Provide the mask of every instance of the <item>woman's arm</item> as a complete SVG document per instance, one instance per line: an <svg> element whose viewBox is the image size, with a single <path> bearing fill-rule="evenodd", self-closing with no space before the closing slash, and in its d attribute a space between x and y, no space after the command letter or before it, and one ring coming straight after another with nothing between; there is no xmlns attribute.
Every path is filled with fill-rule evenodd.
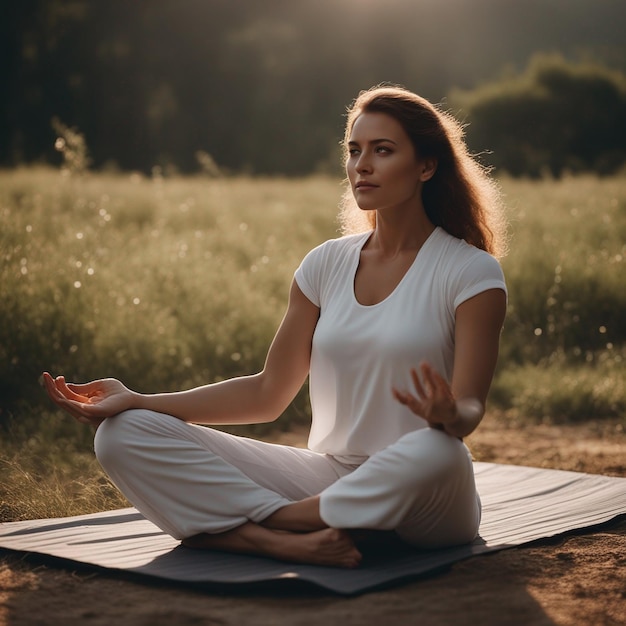
<svg viewBox="0 0 626 626"><path fill-rule="evenodd" d="M172 415L184 421L208 424L236 424L269 422L275 420L291 402L304 382L309 370L312 338L319 315L319 309L306 298L294 281L291 288L287 311L270 347L264 368L259 374L240 377L179 392L152 394L140 394L129 390L117 381L110 379L80 385L66 384L63 378L44 377L47 390L53 401L81 421L95 423L129 408L144 408Z"/></svg>
<svg viewBox="0 0 626 626"><path fill-rule="evenodd" d="M493 377L498 357L500 337L506 313L506 293L500 289L490 289L462 303L456 310L454 367L452 377L451 389L457 408L457 419L444 425L446 432L455 436L466 437L478 426L484 414L484 408Z"/></svg>
<svg viewBox="0 0 626 626"><path fill-rule="evenodd" d="M411 372L416 394L393 390L396 399L425 419L433 426L444 430L452 436L465 437L475 430L484 415L484 407L497 362L500 335L506 311L506 295L502 289L490 289L471 298L456 308L454 363L451 386L425 362L420 367L420 375L415 369Z"/></svg>
<svg viewBox="0 0 626 626"><path fill-rule="evenodd" d="M320 310L306 298L294 281L291 288L288 308L269 350L264 369L258 374L236 378L182 392L140 396L138 408L145 408L167 413L185 421L210 424L257 423L273 421L285 410L303 384L309 371L312 339Z"/></svg>

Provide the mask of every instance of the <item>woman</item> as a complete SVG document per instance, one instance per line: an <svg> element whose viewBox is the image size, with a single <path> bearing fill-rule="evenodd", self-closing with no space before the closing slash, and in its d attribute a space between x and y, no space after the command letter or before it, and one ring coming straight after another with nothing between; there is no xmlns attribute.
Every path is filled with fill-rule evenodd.
<svg viewBox="0 0 626 626"><path fill-rule="evenodd" d="M367 219L349 235L324 243L309 253L296 271L286 312L261 372L181 392L149 395L135 393L113 378L76 386L44 374L47 391L54 401L80 421L96 425L95 453L112 480L145 517L189 547L243 552L308 563L353 567L361 560L351 529L393 530L411 545L430 548L471 542L477 533L481 512L469 453L462 440L478 426L494 371L506 305L505 281L494 255L501 245L497 187L467 153L459 124L415 94L401 88L379 87L360 94L349 112L345 133L346 167L349 185L342 212L347 225L355 214ZM278 419L309 375L313 418L308 451L255 441L195 425L261 423Z"/></svg>

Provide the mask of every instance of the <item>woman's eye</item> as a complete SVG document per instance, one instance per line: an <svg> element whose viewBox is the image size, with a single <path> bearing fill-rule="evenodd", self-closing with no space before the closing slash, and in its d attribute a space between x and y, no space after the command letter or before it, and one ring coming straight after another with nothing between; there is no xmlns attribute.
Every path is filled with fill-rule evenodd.
<svg viewBox="0 0 626 626"><path fill-rule="evenodd" d="M359 154L359 150L356 148L351 148L347 151L350 156L354 156L358 154Z"/></svg>
<svg viewBox="0 0 626 626"><path fill-rule="evenodd" d="M389 147L385 146L378 146L376 150L377 153L388 154L392 152L392 151Z"/></svg>

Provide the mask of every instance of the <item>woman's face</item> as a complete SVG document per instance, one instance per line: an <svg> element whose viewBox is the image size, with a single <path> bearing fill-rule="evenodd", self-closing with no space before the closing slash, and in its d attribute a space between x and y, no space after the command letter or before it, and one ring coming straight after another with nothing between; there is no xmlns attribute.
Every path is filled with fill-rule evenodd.
<svg viewBox="0 0 626 626"><path fill-rule="evenodd" d="M356 119L352 127L348 144L349 153L346 163L346 170L357 205L364 210L380 210L406 208L413 210L421 204L422 184L434 174L434 165L430 159L420 159L416 154L413 144L398 121L384 113L364 112Z"/></svg>

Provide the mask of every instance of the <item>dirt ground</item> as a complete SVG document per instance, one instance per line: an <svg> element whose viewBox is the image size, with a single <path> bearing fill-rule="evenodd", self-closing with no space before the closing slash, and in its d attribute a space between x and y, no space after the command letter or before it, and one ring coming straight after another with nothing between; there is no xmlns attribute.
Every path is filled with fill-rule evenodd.
<svg viewBox="0 0 626 626"><path fill-rule="evenodd" d="M176 626L303 625L347 626L388 624L433 626L462 625L500 626L505 625L551 625L602 626L626 624L626 518L598 531L465 560L440 573L389 589L351 598L345 598L300 587L280 592L256 589L229 593L183 588L172 585L146 583L113 575L57 568L0 551L0 625L18 626L55 625ZM563 469L626 477L626 431L618 421L565 426L522 424L496 417L486 420L468 442L477 460ZM281 437L284 442L302 444L301 433Z"/></svg>

